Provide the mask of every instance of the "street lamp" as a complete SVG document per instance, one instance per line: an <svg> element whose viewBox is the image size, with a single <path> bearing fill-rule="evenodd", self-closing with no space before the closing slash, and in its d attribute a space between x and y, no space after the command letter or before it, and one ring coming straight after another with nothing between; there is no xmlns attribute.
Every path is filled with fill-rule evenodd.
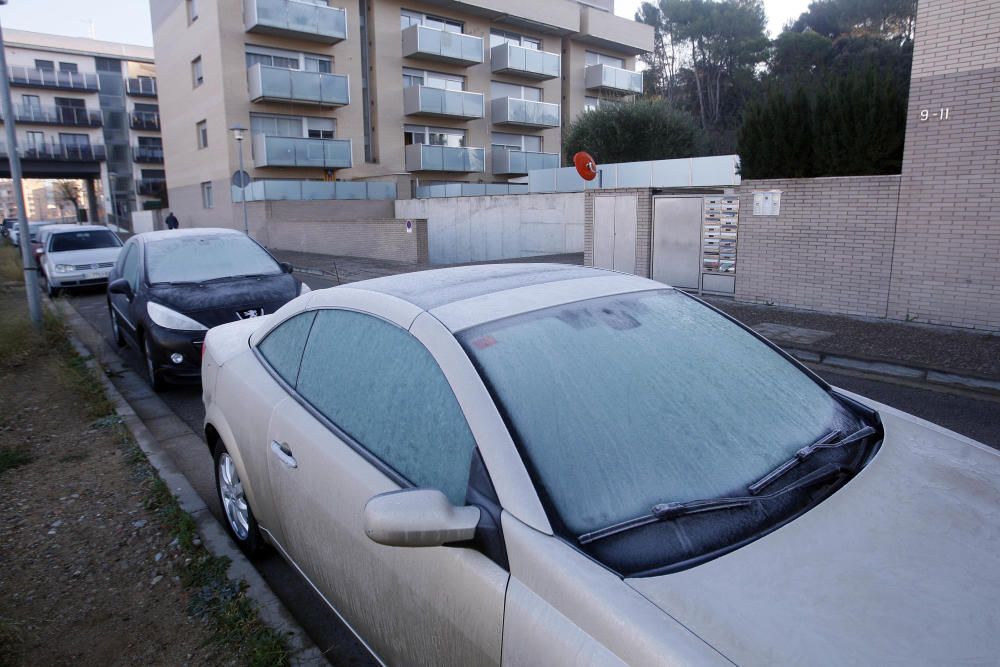
<svg viewBox="0 0 1000 667"><path fill-rule="evenodd" d="M238 183L241 188L241 196L244 228L244 232L249 236L247 206L245 189L249 179L244 169L243 142L245 133L248 129L241 125L235 125L230 128L238 145L239 161Z"/></svg>

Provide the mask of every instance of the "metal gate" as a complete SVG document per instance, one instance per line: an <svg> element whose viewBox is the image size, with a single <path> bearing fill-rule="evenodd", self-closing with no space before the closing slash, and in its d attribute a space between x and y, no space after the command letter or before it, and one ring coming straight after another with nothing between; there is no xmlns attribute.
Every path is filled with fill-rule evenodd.
<svg viewBox="0 0 1000 667"><path fill-rule="evenodd" d="M606 268L633 274L636 268L637 209L638 199L636 195L596 195L594 199L594 266L601 268Z"/></svg>
<svg viewBox="0 0 1000 667"><path fill-rule="evenodd" d="M699 289L702 266L702 197L655 196L653 200L652 279L678 288Z"/></svg>

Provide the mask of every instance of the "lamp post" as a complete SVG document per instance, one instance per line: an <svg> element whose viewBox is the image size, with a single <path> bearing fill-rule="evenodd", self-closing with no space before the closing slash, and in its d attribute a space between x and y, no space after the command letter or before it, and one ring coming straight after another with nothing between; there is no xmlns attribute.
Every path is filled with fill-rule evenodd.
<svg viewBox="0 0 1000 667"><path fill-rule="evenodd" d="M245 133L248 129L241 125L235 125L230 128L238 145L239 163L239 167L238 178L241 191L242 210L243 214L244 231L249 237L248 218L246 195L246 187L248 179L244 169L243 142Z"/></svg>

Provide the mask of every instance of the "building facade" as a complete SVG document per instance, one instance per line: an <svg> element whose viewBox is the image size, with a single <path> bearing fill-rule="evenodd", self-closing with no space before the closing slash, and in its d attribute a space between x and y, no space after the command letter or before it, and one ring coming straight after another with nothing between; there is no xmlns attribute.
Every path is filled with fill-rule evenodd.
<svg viewBox="0 0 1000 667"><path fill-rule="evenodd" d="M152 49L140 46L6 29L4 34L19 153L25 178L83 180L88 216L90 220L107 220L127 230L131 212L160 203L166 192L155 70ZM0 145L0 177L9 177L8 146Z"/></svg>
<svg viewBox="0 0 1000 667"><path fill-rule="evenodd" d="M613 15L613 0L505 0L422 1L394 0L218 0L169 0L151 3L156 58L159 69L166 165L170 178L171 204L185 224L242 226L238 202L244 191L232 185L239 166L239 148L230 127L248 127L242 142L245 169L253 183L247 190L247 200L408 198L418 186L445 183L503 183L526 176L529 169L560 166L562 127L587 107L642 92L642 74L635 71L635 55L652 49L653 28Z"/></svg>

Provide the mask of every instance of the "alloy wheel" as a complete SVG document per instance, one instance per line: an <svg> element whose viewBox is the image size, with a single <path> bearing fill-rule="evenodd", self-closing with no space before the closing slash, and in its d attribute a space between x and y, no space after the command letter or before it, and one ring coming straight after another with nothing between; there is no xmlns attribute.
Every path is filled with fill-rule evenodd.
<svg viewBox="0 0 1000 667"><path fill-rule="evenodd" d="M249 511L248 506L241 482L233 461L229 454L224 452L219 458L218 466L219 490L225 514L230 527L236 536L241 540L246 540L249 534Z"/></svg>

